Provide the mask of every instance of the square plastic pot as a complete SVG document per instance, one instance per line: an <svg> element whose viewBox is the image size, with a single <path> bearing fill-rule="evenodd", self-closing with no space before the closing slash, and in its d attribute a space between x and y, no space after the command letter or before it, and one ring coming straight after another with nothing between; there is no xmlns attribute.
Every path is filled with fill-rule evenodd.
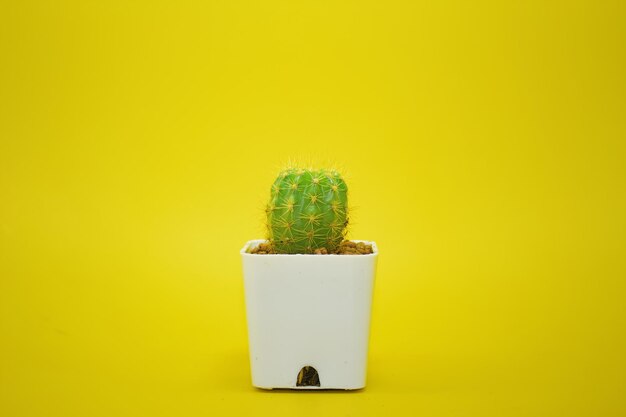
<svg viewBox="0 0 626 417"><path fill-rule="evenodd" d="M248 242L242 249L246 310L249 341L249 351L253 386L266 389L360 389L365 387L372 299L378 251L375 242L364 242L373 245L373 253L365 255L291 255L279 254L265 255L251 254L247 251L265 240L254 240Z"/></svg>

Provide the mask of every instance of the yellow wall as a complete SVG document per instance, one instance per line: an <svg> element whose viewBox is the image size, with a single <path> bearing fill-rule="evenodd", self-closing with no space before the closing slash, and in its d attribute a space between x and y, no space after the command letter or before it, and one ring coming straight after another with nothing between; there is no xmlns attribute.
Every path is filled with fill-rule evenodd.
<svg viewBox="0 0 626 417"><path fill-rule="evenodd" d="M626 276L626 9L622 1L209 1L205 2L111 1L2 2L0 9L0 416L163 416L250 415L615 416L626 414L625 280ZM354 394L265 393L250 387L239 249L247 239L262 237L263 204L276 171L290 159L341 166L349 182L353 212L352 238L377 240L381 251L373 316L368 389Z"/></svg>

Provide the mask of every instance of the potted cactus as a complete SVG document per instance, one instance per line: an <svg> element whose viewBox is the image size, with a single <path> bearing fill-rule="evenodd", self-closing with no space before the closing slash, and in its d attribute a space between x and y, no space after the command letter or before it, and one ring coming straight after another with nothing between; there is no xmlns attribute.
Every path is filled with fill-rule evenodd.
<svg viewBox="0 0 626 417"><path fill-rule="evenodd" d="M378 252L375 242L345 240L348 221L348 188L341 175L334 170L289 168L281 172L271 188L270 198L266 208L267 220L267 239L249 241L242 249L245 294L252 382L254 386L267 389L281 388L296 389L359 389L365 387L370 318L374 279Z"/></svg>

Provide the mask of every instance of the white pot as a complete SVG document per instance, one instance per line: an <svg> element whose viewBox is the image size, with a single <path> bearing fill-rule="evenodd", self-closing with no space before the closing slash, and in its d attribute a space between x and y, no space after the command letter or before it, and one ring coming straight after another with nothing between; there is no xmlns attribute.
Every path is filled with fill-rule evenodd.
<svg viewBox="0 0 626 417"><path fill-rule="evenodd" d="M374 242L364 242L372 245L374 253L366 255L319 255L251 254L246 252L265 240L252 240L241 249L243 264L252 383L256 387L268 389L278 388L301 389L359 389L365 387L370 322L373 288L378 251Z"/></svg>

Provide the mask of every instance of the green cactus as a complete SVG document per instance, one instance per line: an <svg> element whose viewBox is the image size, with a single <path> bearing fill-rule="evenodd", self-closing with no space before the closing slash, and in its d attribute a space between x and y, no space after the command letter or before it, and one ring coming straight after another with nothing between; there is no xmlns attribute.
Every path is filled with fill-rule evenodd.
<svg viewBox="0 0 626 417"><path fill-rule="evenodd" d="M275 252L291 254L302 253L312 253L317 249L325 248L330 253L335 252L344 238L348 221L347 192L347 186L338 172L334 170L318 170L290 168L281 172L272 186L270 200L266 209L267 218L268 238Z"/></svg>

